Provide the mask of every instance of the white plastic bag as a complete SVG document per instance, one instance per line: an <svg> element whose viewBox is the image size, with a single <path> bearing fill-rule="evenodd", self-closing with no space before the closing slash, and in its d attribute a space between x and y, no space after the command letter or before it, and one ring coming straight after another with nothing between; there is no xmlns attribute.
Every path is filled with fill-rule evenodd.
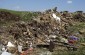
<svg viewBox="0 0 85 55"><path fill-rule="evenodd" d="M15 47L14 44L13 44L10 42L8 42L7 46L10 47Z"/></svg>
<svg viewBox="0 0 85 55"><path fill-rule="evenodd" d="M54 19L60 23L60 17L56 16L57 15L53 13L52 15Z"/></svg>

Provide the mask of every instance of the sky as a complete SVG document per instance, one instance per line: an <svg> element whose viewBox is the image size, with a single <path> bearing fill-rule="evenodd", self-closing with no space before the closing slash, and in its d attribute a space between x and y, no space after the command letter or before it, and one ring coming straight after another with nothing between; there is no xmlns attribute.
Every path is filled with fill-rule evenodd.
<svg viewBox="0 0 85 55"><path fill-rule="evenodd" d="M56 7L59 8L56 10L61 11L66 11L66 10L71 12L80 11L80 10L85 12L85 5L84 7L85 3L85 0L0 0L0 8L13 10L24 11L44 11L44 10Z"/></svg>

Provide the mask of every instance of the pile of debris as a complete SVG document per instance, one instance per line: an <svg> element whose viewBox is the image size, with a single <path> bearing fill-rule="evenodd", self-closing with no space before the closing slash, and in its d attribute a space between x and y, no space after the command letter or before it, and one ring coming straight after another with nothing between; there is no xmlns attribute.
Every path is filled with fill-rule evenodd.
<svg viewBox="0 0 85 55"><path fill-rule="evenodd" d="M76 11L73 15L74 20L81 21L79 22L84 22L85 20L85 16L83 12L84 11Z"/></svg>
<svg viewBox="0 0 85 55"><path fill-rule="evenodd" d="M60 12L60 13L62 17L67 19L68 20L76 21L83 22L85 21L85 15L83 11L77 11L72 13L67 11L63 11L65 12Z"/></svg>
<svg viewBox="0 0 85 55"><path fill-rule="evenodd" d="M80 17L78 17L78 15L75 17L76 16L71 16L74 14L69 13L66 11L63 13L56 12L57 7L56 9L55 7L55 10L54 8L52 13L51 10L47 11L46 13L42 13L37 17L27 22L21 21L16 22L12 24L5 28L7 30L0 31L1 32L0 37L0 42L1 42L5 45L7 45L7 41L8 43L9 41L13 43L14 45L18 46L20 44L24 47L22 48L29 47L30 47L30 43L34 44L32 45L35 46L39 44L48 44L48 43L51 37L52 38L56 38L56 40L58 40L57 37L58 37L69 34L69 30L67 30L68 28L68 26L72 25L73 22L71 21L75 19L76 20L76 17L78 18L80 19ZM0 15L0 19L1 17L0 21L5 20L15 20L15 21L19 20L19 17L12 14L8 12L2 12L1 10ZM58 24L57 20L58 21L56 18L60 19ZM81 21L84 21L85 16L84 19L83 17ZM54 13L53 17L52 18L53 11ZM57 15L57 16L54 15L58 14ZM55 17L55 20L54 18Z"/></svg>
<svg viewBox="0 0 85 55"><path fill-rule="evenodd" d="M57 23L57 22L54 18L53 20L52 13L52 12L49 13L41 13L43 14L37 17L38 18L32 19L32 20L27 22L21 21L11 24L8 28L5 29L7 29L5 33L6 34L8 35L4 37L8 38L7 39L8 42L10 39L11 42L15 42L14 41L18 43L16 44L23 43L23 45L26 45L24 46L28 45L29 47L29 43L27 42L31 42L30 41L34 43L32 44L42 44L40 43L46 44L47 43L47 39L48 41L50 37L48 36L53 35L53 36L56 35L58 37L63 35L61 34L66 34L67 32L66 33L67 29L66 27L67 27L71 24L73 24L68 21L67 19L67 22L65 18L64 20L60 15L61 21L60 20L61 24L61 25ZM11 13L5 12L1 12L2 15L0 16L3 17L4 15L5 18L9 17L9 20L13 17L13 14L11 18L10 14L11 16ZM12 20L14 19L17 20L15 18L17 17L15 16L14 17L16 17L12 19ZM56 9L55 11L56 7L55 9L52 10L56 12ZM4 39L3 41L5 42ZM56 14L58 13L54 13Z"/></svg>

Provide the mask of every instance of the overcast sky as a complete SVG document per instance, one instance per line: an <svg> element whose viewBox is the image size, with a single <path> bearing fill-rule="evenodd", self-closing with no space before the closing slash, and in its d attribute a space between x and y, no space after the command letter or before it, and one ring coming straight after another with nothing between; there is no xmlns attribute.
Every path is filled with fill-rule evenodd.
<svg viewBox="0 0 85 55"><path fill-rule="evenodd" d="M71 12L78 11L76 10L81 10L85 12L85 0L0 0L0 8L9 9L14 10L18 10L22 11L20 10L25 11L41 11L55 7L58 7L58 11L62 11L67 10Z"/></svg>

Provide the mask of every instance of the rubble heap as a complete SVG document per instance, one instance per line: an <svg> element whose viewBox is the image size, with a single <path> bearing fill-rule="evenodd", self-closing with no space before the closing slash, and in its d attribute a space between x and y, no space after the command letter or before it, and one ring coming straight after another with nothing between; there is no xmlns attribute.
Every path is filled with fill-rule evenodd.
<svg viewBox="0 0 85 55"><path fill-rule="evenodd" d="M68 26L71 24L67 23L66 25L67 20L66 22L62 20L61 19L61 23L64 23L61 25L57 24L57 22L52 18L51 14L47 13L49 14L45 13L47 14L41 14L43 15L36 17L38 18L32 19L32 20L27 22L21 21L14 23L10 25L6 28L8 30L4 30L7 32L4 32L4 34L0 34L2 35L1 39L2 37L1 43L2 42L5 44L7 44L8 41L10 41L16 45L19 45L17 44L21 43L24 45L22 46L28 47L31 41L34 45L43 44L47 44L48 42L46 41L50 39L50 35L54 35L58 37L62 36L62 34L66 34L67 32L66 31L66 27L64 27L68 25ZM5 38L2 38L3 36ZM3 35L5 34L5 36ZM4 39L6 40L3 40Z"/></svg>
<svg viewBox="0 0 85 55"><path fill-rule="evenodd" d="M83 12L84 11L76 11L73 15L74 20L81 21L79 22L84 22L85 20L85 16Z"/></svg>
<svg viewBox="0 0 85 55"><path fill-rule="evenodd" d="M5 44L7 44L8 41L10 41L14 43L15 45L19 45L17 44L22 43L24 47L25 45L25 47L30 45L29 44L31 41L34 45L43 43L44 44L45 43L46 44L48 39L51 38L48 36L52 35L56 35L58 37L62 36L64 34L69 34L67 29L68 27L68 26L72 25L73 22L71 21L74 20L74 16L71 16L74 14L69 13L66 11L67 12L63 13L56 12L57 15L58 13L58 15L61 19L61 25L60 25L57 23L56 22L52 17L51 15L52 13L51 12L47 13L42 13L37 17L27 22L21 21L15 23L10 25L10 26L6 28L8 30L3 31L0 38L1 40L0 41L4 43ZM10 14L12 13L6 12L0 12L0 17L1 19L0 20L19 20L17 17L17 16ZM83 19L85 18L82 18L82 21L85 21ZM78 18L80 19L79 16ZM51 11L50 9L49 11ZM54 10L55 12L55 9Z"/></svg>

